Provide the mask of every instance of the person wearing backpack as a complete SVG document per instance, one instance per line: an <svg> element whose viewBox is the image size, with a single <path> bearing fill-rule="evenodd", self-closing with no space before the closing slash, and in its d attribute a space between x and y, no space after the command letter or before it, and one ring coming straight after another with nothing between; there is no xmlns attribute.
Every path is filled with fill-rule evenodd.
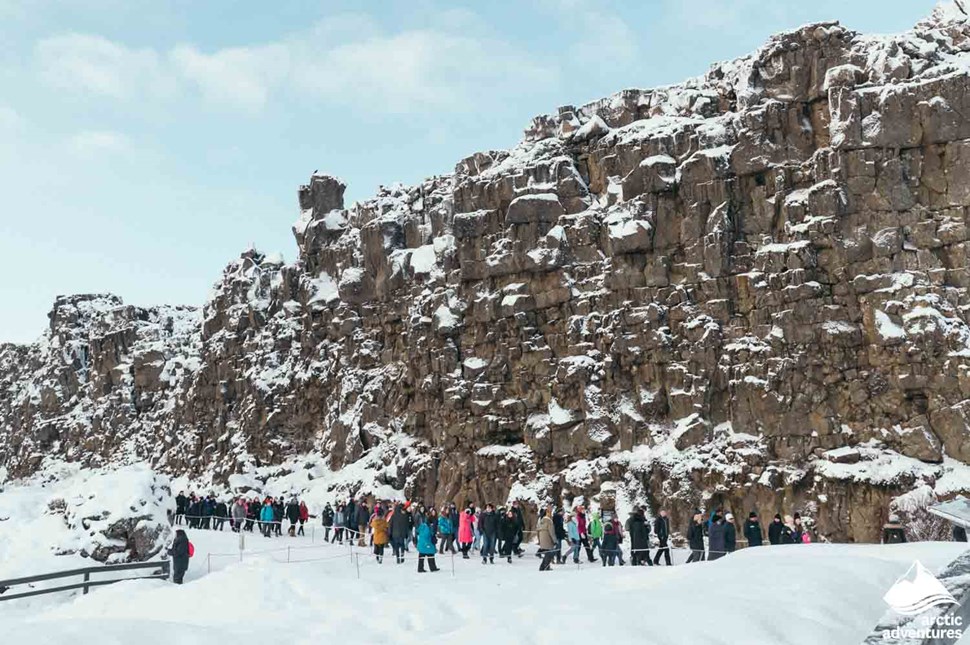
<svg viewBox="0 0 970 645"><path fill-rule="evenodd" d="M321 514L322 521L322 525L324 528L324 541L330 543L330 533L335 521L335 513L330 503L327 502Z"/></svg>
<svg viewBox="0 0 970 645"><path fill-rule="evenodd" d="M189 559L194 553L194 548L183 529L177 529L175 538L172 545L168 550L168 554L172 559L172 577L173 583L181 585L188 567Z"/></svg>
<svg viewBox="0 0 970 645"><path fill-rule="evenodd" d="M429 512L424 521L419 524L417 528L417 549L419 554L418 563L418 572L425 572L424 562L427 561L431 572L435 572L439 570L436 564L435 557L436 551L435 542L431 527L434 520Z"/></svg>

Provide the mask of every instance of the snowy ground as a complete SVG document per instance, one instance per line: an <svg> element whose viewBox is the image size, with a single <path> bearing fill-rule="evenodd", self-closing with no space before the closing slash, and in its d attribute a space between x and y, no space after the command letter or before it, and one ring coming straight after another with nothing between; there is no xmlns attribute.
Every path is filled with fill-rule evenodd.
<svg viewBox="0 0 970 645"><path fill-rule="evenodd" d="M137 632L139 644L210 644L220 637L237 644L276 642L317 645L325 638L361 643L425 643L442 637L460 643L585 643L602 639L616 643L857 643L864 639L886 610L882 595L916 558L936 571L964 550L966 544L926 543L894 546L800 545L743 550L716 562L666 568L603 568L598 564L564 565L547 574L538 572L538 561L531 554L514 562L483 566L478 559L462 560L440 557L441 573L417 575L413 550L405 564L377 564L368 552L320 544L320 537L267 539L248 535L243 559L240 563L238 536L229 532L189 531L197 550L184 587L157 581L122 582L78 597L45 597L0 603L0 632L9 643L89 643L129 645Z"/></svg>

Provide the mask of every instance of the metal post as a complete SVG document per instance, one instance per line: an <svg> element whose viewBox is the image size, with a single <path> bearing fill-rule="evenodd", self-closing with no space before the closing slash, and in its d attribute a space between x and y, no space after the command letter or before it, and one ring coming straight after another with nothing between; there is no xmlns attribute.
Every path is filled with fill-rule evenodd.
<svg viewBox="0 0 970 645"><path fill-rule="evenodd" d="M287 562L288 564L291 560L290 557L291 547L288 546L287 549Z"/></svg>
<svg viewBox="0 0 970 645"><path fill-rule="evenodd" d="M360 578L359 555L359 553L356 557L356 567L357 579L361 579Z"/></svg>
<svg viewBox="0 0 970 645"><path fill-rule="evenodd" d="M451 569L452 577L455 577L455 555L453 552L451 555Z"/></svg>
<svg viewBox="0 0 970 645"><path fill-rule="evenodd" d="M207 554L207 573L211 573L211 554Z"/></svg>
<svg viewBox="0 0 970 645"><path fill-rule="evenodd" d="M85 583L89 582L89 577L90 573L85 571L84 576L84 581ZM89 589L88 586L84 586L83 591L84 595L88 594Z"/></svg>

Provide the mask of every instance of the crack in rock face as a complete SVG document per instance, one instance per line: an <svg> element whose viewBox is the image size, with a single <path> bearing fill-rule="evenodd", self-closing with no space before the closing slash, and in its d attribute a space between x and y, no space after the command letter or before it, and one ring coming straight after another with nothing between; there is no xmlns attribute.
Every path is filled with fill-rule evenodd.
<svg viewBox="0 0 970 645"><path fill-rule="evenodd" d="M802 508L821 536L836 540L875 541L888 508L970 490L970 350L967 210L970 197L970 26L959 16L939 10L903 35L867 37L830 22L775 35L759 51L676 86L622 93L535 119L512 150L480 152L458 162L453 173L389 189L347 208L341 179L318 172L299 191L300 216L293 228L300 258L291 264L251 249L227 266L204 307L133 307L110 295L59 296L38 343L0 347L0 464L12 478L32 474L49 455L94 466L145 459L160 471L227 482L231 476L313 453L334 470L365 460L376 481L427 501L596 502L608 498L668 507L678 519L698 505L731 507L737 517ZM118 542L142 540L126 528Z"/></svg>

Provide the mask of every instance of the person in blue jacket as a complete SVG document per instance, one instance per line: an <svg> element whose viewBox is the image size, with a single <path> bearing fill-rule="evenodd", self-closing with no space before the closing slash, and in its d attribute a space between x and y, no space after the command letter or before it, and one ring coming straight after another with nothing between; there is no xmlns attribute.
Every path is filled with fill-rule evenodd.
<svg viewBox="0 0 970 645"><path fill-rule="evenodd" d="M454 525L450 514L442 512L438 517L438 521L439 553L443 554L446 546L451 553L456 553L453 542L454 529Z"/></svg>
<svg viewBox="0 0 970 645"><path fill-rule="evenodd" d="M272 533L274 518L274 508L269 498L267 498L260 512L261 527L264 537L271 537Z"/></svg>
<svg viewBox="0 0 970 645"><path fill-rule="evenodd" d="M418 563L418 572L425 572L424 564L427 559L427 561L431 572L437 572L439 569L436 564L435 558L436 550L431 528L431 520L430 513L425 519L426 521L420 523L417 528L417 549L419 554Z"/></svg>

